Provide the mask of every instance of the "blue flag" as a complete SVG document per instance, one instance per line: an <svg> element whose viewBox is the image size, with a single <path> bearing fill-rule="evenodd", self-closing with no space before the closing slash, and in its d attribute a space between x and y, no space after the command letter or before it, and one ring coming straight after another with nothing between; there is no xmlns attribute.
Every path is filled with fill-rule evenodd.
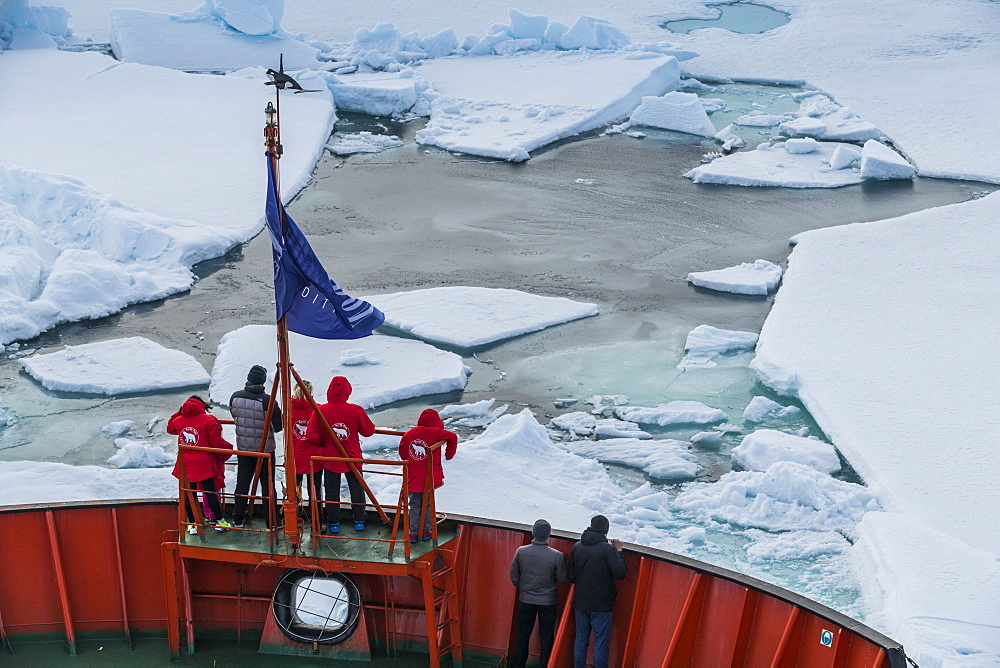
<svg viewBox="0 0 1000 668"><path fill-rule="evenodd" d="M268 189L266 205L266 225L271 236L274 265L274 281L277 321L284 316L289 330L307 336L324 339L355 339L367 336L384 323L384 314L368 302L350 297L330 278L299 228L287 214L277 196L274 174L268 158Z"/></svg>

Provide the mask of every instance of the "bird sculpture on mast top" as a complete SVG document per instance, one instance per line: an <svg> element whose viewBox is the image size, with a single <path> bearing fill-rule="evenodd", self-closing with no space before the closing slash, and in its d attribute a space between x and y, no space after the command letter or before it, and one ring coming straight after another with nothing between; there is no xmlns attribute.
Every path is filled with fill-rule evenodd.
<svg viewBox="0 0 1000 668"><path fill-rule="evenodd" d="M302 86L289 75L284 72L283 65L283 54L281 54L279 64L279 70L267 69L266 73L270 80L264 85L272 85L281 90L289 89L293 89L296 94L307 92L321 92L318 90L303 89Z"/></svg>

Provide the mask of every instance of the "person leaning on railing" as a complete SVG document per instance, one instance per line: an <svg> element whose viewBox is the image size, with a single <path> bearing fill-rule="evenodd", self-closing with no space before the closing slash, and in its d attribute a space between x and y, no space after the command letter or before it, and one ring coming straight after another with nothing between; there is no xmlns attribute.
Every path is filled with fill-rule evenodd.
<svg viewBox="0 0 1000 668"><path fill-rule="evenodd" d="M425 485L428 474L428 460L433 461L433 485L435 489L443 485L444 478L440 447L431 450L432 446L442 441L446 442L445 459L451 460L457 451L457 435L443 428L444 424L438 412L432 409L426 409L421 413L416 426L405 433L400 442L398 450L400 458L408 461L408 500L410 520L410 542L415 544L420 530L421 510L424 499ZM431 528L430 503L428 502L424 513L422 538L426 541L432 538Z"/></svg>
<svg viewBox="0 0 1000 668"><path fill-rule="evenodd" d="M167 425L167 432L178 436L178 446L206 447L232 450L233 446L222 437L222 426L218 419L208 413L208 404L198 396L194 395L185 401L180 411L173 414ZM220 463L226 461L230 455L185 451L180 451L173 472L174 477L181 479L181 467L183 465L189 488L202 491L202 496L215 519L208 522L222 532L232 526L223 519L221 506L217 492L216 474ZM193 509L186 503L188 521L194 523ZM197 529L193 526L188 529L192 533L197 533Z"/></svg>
<svg viewBox="0 0 1000 668"><path fill-rule="evenodd" d="M237 455L237 477L233 515L233 526L243 528L253 479L257 476L261 496L267 497L273 488L273 454L275 450L275 433L282 430L282 418L280 409L276 404L272 412L270 425L266 424L267 411L270 398L263 387L267 380L267 369L255 364L249 371L244 389L234 392L229 401L229 408L234 420L236 435L236 446L238 451L259 452L266 433L265 451L272 456L268 459L242 455ZM269 529L269 513L266 505L263 514Z"/></svg>

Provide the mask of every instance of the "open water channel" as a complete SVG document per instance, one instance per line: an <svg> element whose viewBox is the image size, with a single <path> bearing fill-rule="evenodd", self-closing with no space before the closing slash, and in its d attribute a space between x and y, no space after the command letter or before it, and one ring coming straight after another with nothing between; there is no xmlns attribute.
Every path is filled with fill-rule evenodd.
<svg viewBox="0 0 1000 668"><path fill-rule="evenodd" d="M412 139L422 122L400 123L348 114L337 125L338 134L368 130L400 135L405 146L378 154L322 158L311 182L288 207L335 280L352 295L361 296L439 286L480 286L515 289L599 304L602 314L463 354L473 373L464 393L423 398L378 409L371 414L380 427L408 428L423 408L495 398L498 402L530 407L543 423L559 413L592 408L582 401L595 394L629 396L632 405L653 405L673 400L697 400L726 411L736 424L753 395L771 395L748 370L749 355L732 357L711 368L678 369L688 331L700 324L759 333L773 299L737 296L692 287L685 279L687 272L720 268L762 258L784 265L790 250L788 238L807 229L882 219L969 199L987 185L928 179L874 183L835 189L796 190L694 184L681 176L715 147L714 142L668 132L650 132L643 138L595 133L556 144L522 164L476 159L416 145ZM199 280L189 293L130 308L116 316L62 326L22 345L45 353L70 345L141 335L195 356L210 370L218 341L227 332L247 324L273 322L270 243L264 235L196 268ZM154 416L169 416L192 390L104 398L47 391L27 376L14 358L0 360L0 398L17 422L0 433L0 460L29 460L102 465L116 450L99 428L111 422L131 418L141 428ZM855 615L852 586L843 568L821 558L784 563L753 572ZM712 548L692 556L743 569L740 537L710 529ZM706 471L702 480L714 480L729 470L728 451L743 434L734 433L720 450L699 452ZM786 95L779 89L747 89L727 92L749 109L769 106L747 100ZM643 472L615 465L611 473L624 488L646 482ZM787 429L805 428L822 437L807 413ZM660 433L685 440L698 428ZM668 491L676 487L668 481L654 481Z"/></svg>

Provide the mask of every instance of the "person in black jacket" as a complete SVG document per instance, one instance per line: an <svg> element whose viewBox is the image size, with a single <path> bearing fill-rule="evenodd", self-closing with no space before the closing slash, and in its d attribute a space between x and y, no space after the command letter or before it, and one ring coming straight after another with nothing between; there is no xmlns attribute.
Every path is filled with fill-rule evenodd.
<svg viewBox="0 0 1000 668"><path fill-rule="evenodd" d="M265 430L268 436L263 450L271 455L270 459L237 455L237 478L233 516L233 527L242 528L245 520L250 488L259 461L261 463L259 477L260 495L266 496L273 487L273 455L275 448L274 433L282 430L282 415L279 406L275 405L269 426L264 423L270 398L264 387L267 377L266 368L255 364L248 372L245 388L234 393L230 398L229 407L235 423L237 451L260 452ZM267 506L265 504L265 522L269 527Z"/></svg>
<svg viewBox="0 0 1000 668"><path fill-rule="evenodd" d="M614 581L624 579L626 572L626 564L621 553L622 543L617 538L608 543L609 520L603 514L592 517L590 526L583 532L581 541L573 546L570 553L568 569L569 580L575 585L574 602L576 626L576 635L574 647L574 668L586 668L587 651L592 630L594 637L594 668L608 668L608 645L611 631L612 611L617 592Z"/></svg>
<svg viewBox="0 0 1000 668"><path fill-rule="evenodd" d="M547 520L539 519L532 525L532 543L518 548L510 567L510 580L519 591L519 601L517 623L517 641L513 668L525 668L529 653L529 640L537 615L539 628L540 651L539 666L545 668L553 646L558 594L556 584L567 580L564 555L547 544L552 528Z"/></svg>

